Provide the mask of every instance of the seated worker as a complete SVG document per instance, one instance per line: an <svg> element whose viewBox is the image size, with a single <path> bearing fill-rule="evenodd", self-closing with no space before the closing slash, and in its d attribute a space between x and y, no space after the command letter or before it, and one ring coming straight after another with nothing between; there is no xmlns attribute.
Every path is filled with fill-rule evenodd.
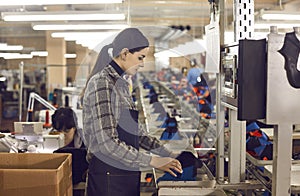
<svg viewBox="0 0 300 196"><path fill-rule="evenodd" d="M75 113L71 108L67 108L61 107L56 110L52 116L52 126L56 131L61 132L64 134L64 142L65 146L63 147L68 147L83 148L85 147L83 143L79 134L77 123L77 118Z"/></svg>
<svg viewBox="0 0 300 196"><path fill-rule="evenodd" d="M52 116L52 125L55 130L59 132L64 132L65 146L54 151L54 153L72 153L72 181L74 185L80 182L85 182L88 165L86 158L87 151L83 142L79 134L77 123L77 118L75 112L71 108L67 108L61 107L56 110Z"/></svg>

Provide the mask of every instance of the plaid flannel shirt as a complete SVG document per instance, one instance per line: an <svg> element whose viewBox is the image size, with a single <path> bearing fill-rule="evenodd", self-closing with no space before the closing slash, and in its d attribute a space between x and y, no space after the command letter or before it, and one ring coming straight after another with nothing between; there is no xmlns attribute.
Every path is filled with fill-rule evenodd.
<svg viewBox="0 0 300 196"><path fill-rule="evenodd" d="M106 66L103 70L92 77L89 82L85 91L83 102L83 134L86 145L90 153L94 154L99 153L104 156L108 156L111 159L116 160L130 167L148 167L152 157L149 154L139 151L135 148L118 139L117 125L120 115L121 107L134 110L137 110L130 93L129 94L128 82L122 77L121 68L113 61L110 65ZM140 147L160 156L169 156L171 152L163 146L161 145L159 140L153 137L150 137L140 124L139 129L139 143Z"/></svg>

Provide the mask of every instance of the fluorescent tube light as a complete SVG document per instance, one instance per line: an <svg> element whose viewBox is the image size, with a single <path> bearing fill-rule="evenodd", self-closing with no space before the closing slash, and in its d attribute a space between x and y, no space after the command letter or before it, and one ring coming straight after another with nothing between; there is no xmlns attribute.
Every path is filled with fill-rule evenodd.
<svg viewBox="0 0 300 196"><path fill-rule="evenodd" d="M64 57L67 58L76 58L78 56L75 54L64 54Z"/></svg>
<svg viewBox="0 0 300 196"><path fill-rule="evenodd" d="M87 24L81 23L83 24L33 24L32 27L35 30L102 30L109 30L118 29L120 30L128 27L128 25L122 24L113 24L109 25L99 24Z"/></svg>
<svg viewBox="0 0 300 196"><path fill-rule="evenodd" d="M100 37L96 38L91 38L87 39L81 38L82 39L78 38L76 41L76 44L81 45L84 47L86 47L92 50L93 49L97 50L98 47L103 48L100 46L103 46L107 44L105 41L107 41L107 37Z"/></svg>
<svg viewBox="0 0 300 196"><path fill-rule="evenodd" d="M78 39L76 40L76 44L85 46L86 48L88 44L89 45L93 43L96 45L105 39L104 37L104 39L102 38L96 39L98 38L93 38L95 39Z"/></svg>
<svg viewBox="0 0 300 196"><path fill-rule="evenodd" d="M299 12L295 12L281 11L261 11L261 18L264 20L289 20L291 21L296 20L300 20L300 16Z"/></svg>
<svg viewBox="0 0 300 196"><path fill-rule="evenodd" d="M36 56L44 57L48 56L48 52L46 51L33 51L32 50L31 55Z"/></svg>
<svg viewBox="0 0 300 196"><path fill-rule="evenodd" d="M23 46L21 45L8 45L5 43L1 43L0 46L0 51L18 51L23 50Z"/></svg>
<svg viewBox="0 0 300 196"><path fill-rule="evenodd" d="M109 4L118 3L122 3L122 0L63 0L65 1L59 0L0 0L0 6L4 6L21 5L19 6L28 5L53 5L70 4Z"/></svg>
<svg viewBox="0 0 300 196"><path fill-rule="evenodd" d="M103 44L109 44L105 42L107 42L111 43L112 39L117 35L117 32L113 31L104 32L102 31L100 32L55 32L50 35L54 38L64 38L65 41L75 41L77 45L78 44L82 45L83 47L87 47L90 49L95 49L98 45Z"/></svg>
<svg viewBox="0 0 300 196"><path fill-rule="evenodd" d="M100 13L97 11L88 11L90 12L82 11L72 11L56 12L52 12L48 11L50 12L4 12L1 14L4 21L70 21L97 20L125 20L125 14L121 13L113 14L108 14Z"/></svg>
<svg viewBox="0 0 300 196"><path fill-rule="evenodd" d="M116 32L111 32L112 31L108 32L55 32L50 35L54 38L64 38L69 41L74 41L80 39L89 39L98 38L102 38L104 39L116 34Z"/></svg>
<svg viewBox="0 0 300 196"><path fill-rule="evenodd" d="M0 53L0 57L4 58L5 59L31 59L33 56L31 54L27 54L13 53Z"/></svg>

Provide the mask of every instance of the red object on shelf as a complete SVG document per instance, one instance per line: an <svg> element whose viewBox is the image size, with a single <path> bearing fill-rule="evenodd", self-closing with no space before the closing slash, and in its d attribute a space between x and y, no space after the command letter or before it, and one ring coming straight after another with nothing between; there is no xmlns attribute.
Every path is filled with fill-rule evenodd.
<svg viewBox="0 0 300 196"><path fill-rule="evenodd" d="M52 127L52 126L49 121L50 121L50 115L48 110L46 111L45 124L43 126L44 128L48 128Z"/></svg>
<svg viewBox="0 0 300 196"><path fill-rule="evenodd" d="M28 110L28 117L27 121L29 122L33 122L33 111L32 110Z"/></svg>

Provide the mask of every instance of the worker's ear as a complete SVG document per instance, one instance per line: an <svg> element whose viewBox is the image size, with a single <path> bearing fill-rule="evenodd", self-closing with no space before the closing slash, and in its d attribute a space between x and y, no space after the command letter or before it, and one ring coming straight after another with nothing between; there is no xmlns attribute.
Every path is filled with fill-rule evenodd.
<svg viewBox="0 0 300 196"><path fill-rule="evenodd" d="M121 56L120 54L122 60L125 61L126 59L126 57L129 51L128 48L124 48L121 50L121 54L120 52Z"/></svg>

